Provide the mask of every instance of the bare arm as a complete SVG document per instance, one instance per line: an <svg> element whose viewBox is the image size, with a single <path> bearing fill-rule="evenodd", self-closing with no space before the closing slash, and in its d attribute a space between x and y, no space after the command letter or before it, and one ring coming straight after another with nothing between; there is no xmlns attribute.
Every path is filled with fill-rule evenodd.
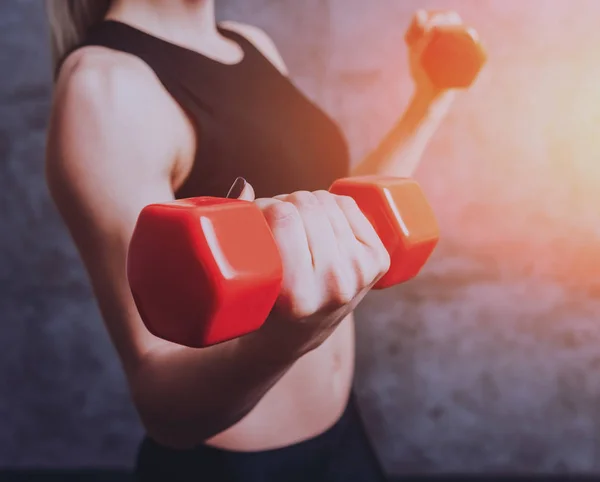
<svg viewBox="0 0 600 482"><path fill-rule="evenodd" d="M369 155L353 169L353 175L379 174L406 177L412 176L416 170L428 144L448 112L455 96L455 92L435 85L431 82L421 62L421 55L430 38L426 33L416 42L411 43L408 48L410 72L415 86L415 91L405 111L398 121ZM421 22L424 32L430 32L435 26L446 25L461 25L462 21L459 15L452 11L436 11L428 12L420 10L414 20Z"/></svg>
<svg viewBox="0 0 600 482"><path fill-rule="evenodd" d="M453 98L454 92L446 92L435 96L417 91L399 120L382 139L378 145L358 164L352 169L352 175L357 176L377 174L404 177L411 177L417 169L427 145L439 127L449 108Z"/></svg>
<svg viewBox="0 0 600 482"><path fill-rule="evenodd" d="M268 354L253 343L251 337L200 350L175 345L156 338L147 331L135 308L126 278L126 252L138 214L146 204L173 199L171 176L173 160L180 154L174 148L177 134L165 120L167 110L174 108L151 74L141 67L96 65L95 59L81 62L63 74L57 86L47 150L47 179L54 200L75 242L86 267L102 314L125 369L138 412L150 435L163 444L180 448L193 446L231 426L247 414L292 365L294 360L267 358Z"/></svg>
<svg viewBox="0 0 600 482"><path fill-rule="evenodd" d="M397 122L386 134L379 143L352 171L351 175L356 176L378 174L406 177L412 176L417 167L428 144L448 111L454 95L452 92L435 92L427 88L422 88L425 82L418 82L420 88L416 90L407 108ZM284 76L289 74L282 57L273 41L262 29L249 25L236 22L221 22L222 27L235 31L249 39Z"/></svg>

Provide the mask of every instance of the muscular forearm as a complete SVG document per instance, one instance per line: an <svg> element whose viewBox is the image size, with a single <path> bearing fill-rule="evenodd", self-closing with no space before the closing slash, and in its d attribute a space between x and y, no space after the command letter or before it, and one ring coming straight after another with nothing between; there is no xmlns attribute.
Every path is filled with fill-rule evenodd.
<svg viewBox="0 0 600 482"><path fill-rule="evenodd" d="M376 174L403 177L409 177L413 175L430 140L448 111L454 95L453 91L435 94L417 92L412 98L410 103L403 115L372 152L351 171L353 176L371 175Z"/></svg>
<svg viewBox="0 0 600 482"><path fill-rule="evenodd" d="M143 422L150 436L165 445L180 449L192 447L232 426L250 412L266 393L292 366L296 359L272 355L257 341L259 337L251 335L203 349L195 349L172 345L157 349L147 355L133 382L134 399Z"/></svg>

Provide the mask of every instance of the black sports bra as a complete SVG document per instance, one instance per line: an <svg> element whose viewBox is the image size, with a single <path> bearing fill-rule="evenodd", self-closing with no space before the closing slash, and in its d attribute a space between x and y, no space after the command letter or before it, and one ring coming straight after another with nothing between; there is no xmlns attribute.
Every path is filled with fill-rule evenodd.
<svg viewBox="0 0 600 482"><path fill-rule="evenodd" d="M227 65L180 46L165 41L126 24L115 21L104 21L91 31L83 45L103 46L135 55L149 65L172 96L189 115L195 126L199 141L193 167L190 174L176 194L178 198L198 196L225 196L236 177L242 176L252 184L258 197L267 197L302 190L327 189L335 179L349 175L349 154L345 139L337 124L305 96L283 75L244 37L232 31L220 28L221 33L239 44L245 54L238 64Z"/></svg>

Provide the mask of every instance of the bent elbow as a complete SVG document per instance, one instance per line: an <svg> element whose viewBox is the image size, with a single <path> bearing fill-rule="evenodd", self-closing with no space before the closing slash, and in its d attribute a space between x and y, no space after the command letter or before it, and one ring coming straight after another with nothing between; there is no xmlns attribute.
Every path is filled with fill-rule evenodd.
<svg viewBox="0 0 600 482"><path fill-rule="evenodd" d="M218 410L213 410L201 403L190 405L188 397L185 393L171 391L159 386L156 382L149 382L147 377L144 384L140 378L133 392L133 401L141 422L148 436L161 445L176 450L187 450L195 448L209 439L232 426L244 417L246 413L233 413L226 410L222 407Z"/></svg>
<svg viewBox="0 0 600 482"><path fill-rule="evenodd" d="M189 428L181 427L180 424L171 422L163 418L149 417L138 411L144 428L148 437L160 445L173 450L189 450L193 449L204 442L210 436L204 436L196 430L190 430Z"/></svg>
<svg viewBox="0 0 600 482"><path fill-rule="evenodd" d="M197 420L193 423L175 405L173 399L167 404L161 399L167 395L149 386L138 383L132 394L133 401L141 423L148 437L164 447L177 450L188 450L198 446L211 436Z"/></svg>
<svg viewBox="0 0 600 482"><path fill-rule="evenodd" d="M176 450L191 450L202 444L209 439L229 428L243 417L218 416L207 414L199 414L195 416L181 417L167 411L145 410L138 406L138 412L143 426L148 436L160 445Z"/></svg>

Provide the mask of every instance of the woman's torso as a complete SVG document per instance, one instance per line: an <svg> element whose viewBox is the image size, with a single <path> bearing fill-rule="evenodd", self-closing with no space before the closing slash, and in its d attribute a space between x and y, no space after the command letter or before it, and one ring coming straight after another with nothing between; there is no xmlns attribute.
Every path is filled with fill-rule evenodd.
<svg viewBox="0 0 600 482"><path fill-rule="evenodd" d="M295 88L260 52L255 44L230 29L221 29L222 34L241 47L244 56L237 64L228 65L154 37L119 22L105 22L89 38L85 45L108 47L111 55L131 54L145 62L165 88L165 92L180 108L162 114L166 124L192 125L192 129L182 129L180 152L191 153L174 163L173 188L177 198L208 195L224 196L235 178L241 175L252 184L258 197L268 197L300 190L327 189L334 179L348 175L348 150L343 136L335 123ZM349 316L324 344L298 361L243 420L206 443L230 450L262 450L284 446L315 436L330 427L344 411L352 381L354 358L354 322ZM219 59L220 52L214 51L213 56Z"/></svg>

